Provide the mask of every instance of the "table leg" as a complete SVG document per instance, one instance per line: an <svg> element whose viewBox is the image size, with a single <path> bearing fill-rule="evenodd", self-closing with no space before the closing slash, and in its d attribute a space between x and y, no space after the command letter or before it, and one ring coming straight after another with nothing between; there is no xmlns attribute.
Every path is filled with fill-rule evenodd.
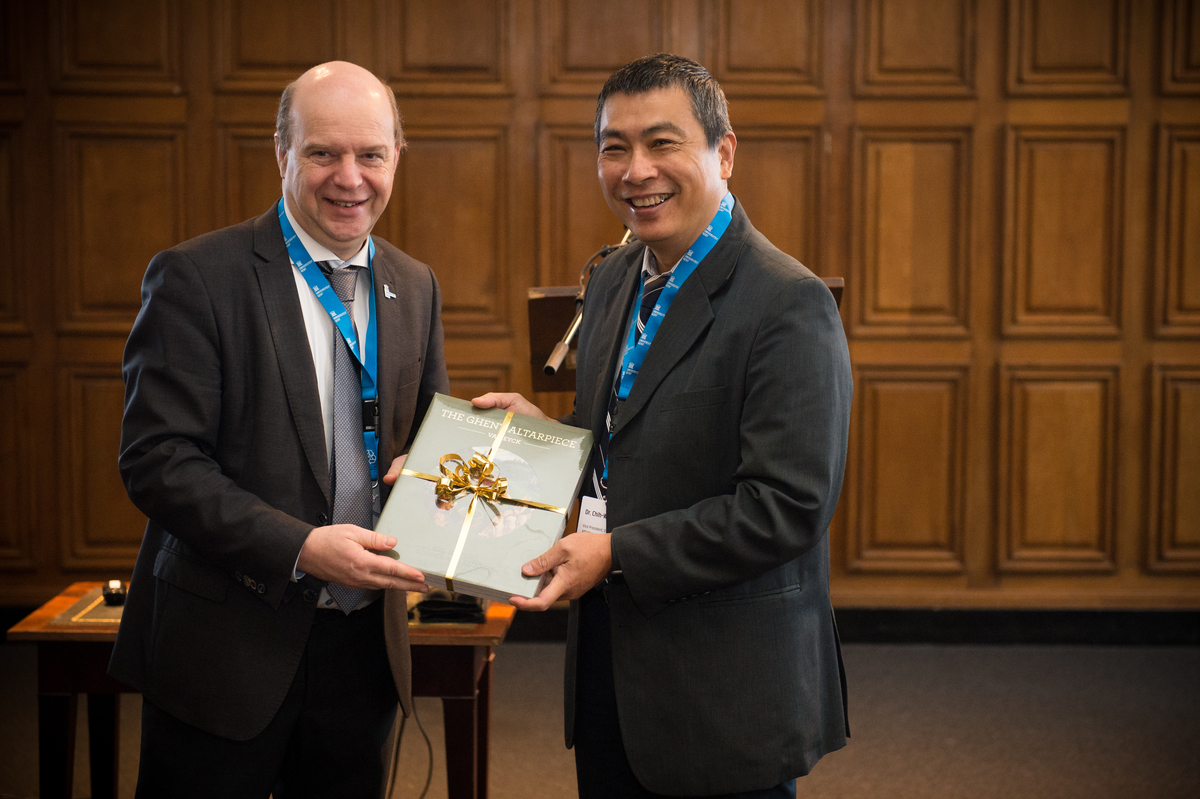
<svg viewBox="0 0 1200 799"><path fill-rule="evenodd" d="M449 698L443 697L443 705L446 754L448 799L477 799L480 776L477 769L478 763L477 698Z"/></svg>
<svg viewBox="0 0 1200 799"><path fill-rule="evenodd" d="M56 694L39 694L39 785L41 799L70 799L73 789L77 694Z"/></svg>
<svg viewBox="0 0 1200 799"><path fill-rule="evenodd" d="M477 738L478 742L477 754L478 774L477 799L487 799L488 791L488 762L490 742L490 720L493 654L489 653L480 678L476 707Z"/></svg>
<svg viewBox="0 0 1200 799"><path fill-rule="evenodd" d="M88 707L89 750L92 799L116 799L118 788L119 728L119 696L115 694L88 694Z"/></svg>

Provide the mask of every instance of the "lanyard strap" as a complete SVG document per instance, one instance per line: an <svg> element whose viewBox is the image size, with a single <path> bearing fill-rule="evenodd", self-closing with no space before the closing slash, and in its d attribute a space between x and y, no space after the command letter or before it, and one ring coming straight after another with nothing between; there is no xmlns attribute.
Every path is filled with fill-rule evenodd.
<svg viewBox="0 0 1200 799"><path fill-rule="evenodd" d="M369 308L366 337L361 348L352 320L344 305L333 290L324 273L313 260L288 219L282 197L277 205L277 212L290 259L300 272L344 339L350 351L359 363L363 405L362 419L364 442L372 481L378 481L378 414L377 367L376 308L373 273L373 259L375 248L371 236L367 237L369 282L368 302Z"/></svg>
<svg viewBox="0 0 1200 799"><path fill-rule="evenodd" d="M734 204L733 194L727 192L721 202L714 218L675 267L668 282L662 291L640 337L637 336L638 313L645 281L641 282L634 302L617 390L617 398L623 401L627 399L659 327L679 289L725 232L732 219L731 210Z"/></svg>

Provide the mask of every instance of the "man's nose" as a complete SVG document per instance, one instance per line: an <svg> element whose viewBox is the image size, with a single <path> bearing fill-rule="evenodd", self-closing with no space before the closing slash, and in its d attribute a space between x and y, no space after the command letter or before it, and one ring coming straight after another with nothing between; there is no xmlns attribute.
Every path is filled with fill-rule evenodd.
<svg viewBox="0 0 1200 799"><path fill-rule="evenodd" d="M624 178L627 182L640 183L654 176L657 171L654 160L647 151L640 147L635 147L630 150L629 160Z"/></svg>
<svg viewBox="0 0 1200 799"><path fill-rule="evenodd" d="M356 187L362 183L362 176L360 168L356 159L353 154L349 154L339 159L335 170L334 177L335 182L338 186L351 188Z"/></svg>

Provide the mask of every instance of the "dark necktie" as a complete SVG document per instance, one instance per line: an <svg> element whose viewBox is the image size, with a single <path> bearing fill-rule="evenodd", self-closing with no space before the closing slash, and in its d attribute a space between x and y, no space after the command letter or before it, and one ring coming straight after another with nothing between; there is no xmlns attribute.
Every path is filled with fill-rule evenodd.
<svg viewBox="0 0 1200 799"><path fill-rule="evenodd" d="M343 337L335 328L334 335L334 385L333 442L330 463L330 481L333 498L332 524L351 524L368 529L372 528L372 494L362 426L362 394L359 364ZM333 289L344 305L352 326L355 289L358 269L355 265L333 270L327 262L321 265ZM368 593L366 589L351 588L331 583L326 588L345 614L351 612Z"/></svg>
<svg viewBox="0 0 1200 799"><path fill-rule="evenodd" d="M618 399L619 373L614 381L606 416L607 434L599 437L596 443L599 454L593 476L593 492L598 498L606 499L607 485L603 478L608 456L609 440L615 425L618 409L622 402ZM637 323L637 332L639 341L660 294L670 278L670 274L660 274L644 279L642 296ZM621 370L625 369L622 362Z"/></svg>

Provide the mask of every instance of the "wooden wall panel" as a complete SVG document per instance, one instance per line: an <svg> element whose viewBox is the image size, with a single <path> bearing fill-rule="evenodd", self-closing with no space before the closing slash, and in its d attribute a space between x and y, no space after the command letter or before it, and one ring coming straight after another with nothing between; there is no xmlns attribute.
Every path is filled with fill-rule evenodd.
<svg viewBox="0 0 1200 799"><path fill-rule="evenodd" d="M1170 94L1191 94L1200 92L1200 4L1195 0L1164 0L1161 63L1163 92Z"/></svg>
<svg viewBox="0 0 1200 799"><path fill-rule="evenodd" d="M935 97L971 96L974 92L974 65L975 53L974 0L857 0L855 5L856 27L855 92L860 96Z"/></svg>
<svg viewBox="0 0 1200 799"><path fill-rule="evenodd" d="M218 65L218 88L235 91L270 91L278 94L286 84L314 65L347 55L342 42L346 27L345 4L332 0L218 0L216 14L217 33L215 42Z"/></svg>
<svg viewBox="0 0 1200 799"><path fill-rule="evenodd" d="M18 3L4 3L0 8L0 90L13 90L17 88L17 82L20 44L19 35L23 28L22 9Z"/></svg>
<svg viewBox="0 0 1200 799"><path fill-rule="evenodd" d="M1016 95L1105 95L1124 94L1127 90L1129 39L1129 0L1009 0L1008 91Z"/></svg>
<svg viewBox="0 0 1200 799"><path fill-rule="evenodd" d="M507 367L488 364L477 365L463 364L453 364L448 366L451 396L467 400L489 392L504 392L513 390L510 371Z"/></svg>
<svg viewBox="0 0 1200 799"><path fill-rule="evenodd" d="M966 336L969 258L971 131L926 129L890 130L860 129L855 132L855 213L853 225L852 281L860 289L851 295L857 335L903 335Z"/></svg>
<svg viewBox="0 0 1200 799"><path fill-rule="evenodd" d="M0 363L0 407L5 410L0 415L0 570L7 572L25 572L33 569L35 556L31 544L31 474L32 468L29 416L28 372L22 365Z"/></svg>
<svg viewBox="0 0 1200 799"><path fill-rule="evenodd" d="M22 304L19 299L18 278L19 269L14 265L24 263L19 257L19 250L16 239L17 233L22 227L18 218L19 209L23 208L23 203L18 202L21 171L19 129L0 124L0 263L8 266L0 271L0 328L18 332L24 328Z"/></svg>
<svg viewBox="0 0 1200 799"><path fill-rule="evenodd" d="M178 9L176 0L125 0L119 3L103 3L92 0L56 0L48 5L56 10L58 52L56 82L61 89L72 91L162 93L178 94L183 90L180 81Z"/></svg>
<svg viewBox="0 0 1200 799"><path fill-rule="evenodd" d="M541 135L542 163L539 208L544 224L539 227L542 256L537 276L537 286L578 285L581 269L593 253L606 244L616 244L621 240L624 228L608 209L599 182L597 168L597 151L592 128L548 126Z"/></svg>
<svg viewBox="0 0 1200 799"><path fill-rule="evenodd" d="M967 371L962 368L898 368L864 367L856 371L855 447L851 463L855 489L852 497L851 529L858 533L848 541L848 572L952 573L962 571L964 457L967 432Z"/></svg>
<svg viewBox="0 0 1200 799"><path fill-rule="evenodd" d="M1160 132L1158 154L1160 163L1158 172L1160 209L1157 220L1158 236L1156 279L1158 312L1154 315L1157 335L1172 337L1200 337L1200 127L1184 127L1164 126Z"/></svg>
<svg viewBox="0 0 1200 799"><path fill-rule="evenodd" d="M651 51L679 52L708 65L730 98L739 146L731 187L759 230L822 276L847 278L843 310L856 381L846 488L831 532L831 584L839 607L1200 607L1197 408L1200 391L1200 169L1200 5L1194 0L640 0L287 0L55 0L0 3L0 404L0 602L39 603L73 579L103 579L130 570L142 520L124 501L114 459L121 410L120 359L147 262L156 252L205 231L259 215L280 196L271 138L279 91L306 68L333 57L360 63L394 87L411 141L377 234L431 264L443 286L451 392L458 396L530 389L526 289L576 284L586 258L623 235L598 186L592 124L595 94L612 70ZM573 396L561 391L534 396L546 411L565 413ZM50 247L43 281L31 252Z"/></svg>
<svg viewBox="0 0 1200 799"><path fill-rule="evenodd" d="M408 128L409 150L402 156L388 209L378 229L381 236L434 269L441 285L443 305L442 316L447 337L511 335L507 298L506 221L507 176L506 171L506 138L504 129L438 128Z"/></svg>
<svg viewBox="0 0 1200 799"><path fill-rule="evenodd" d="M435 4L418 0L399 0L390 10L393 24L389 26L388 39L398 45L389 49L387 78L402 92L442 93L506 92L508 45L510 38L508 3L501 0L444 0Z"/></svg>
<svg viewBox="0 0 1200 799"><path fill-rule="evenodd" d="M822 0L718 0L715 18L717 49L712 68L713 73L728 94L818 94L821 90L822 45Z"/></svg>
<svg viewBox="0 0 1200 799"><path fill-rule="evenodd" d="M1152 416L1151 489L1151 526L1149 566L1156 571L1200 573L1200 368L1159 365L1154 372Z"/></svg>
<svg viewBox="0 0 1200 799"><path fill-rule="evenodd" d="M749 213L755 227L780 249L814 269L819 250L820 190L818 146L819 130L812 128L773 129L748 125L737 127L738 146L735 153L734 172L728 186Z"/></svg>
<svg viewBox="0 0 1200 799"><path fill-rule="evenodd" d="M576 94L594 98L608 75L624 64L644 55L669 49L667 42L666 0L611 0L605 3L595 3L588 0L539 0L540 32L539 48L543 92L555 94Z"/></svg>
<svg viewBox="0 0 1200 799"><path fill-rule="evenodd" d="M148 261L158 252L184 239L183 133L177 130L137 128L116 129L78 125L61 128L56 138L62 169L58 181L61 224L63 228L60 313L61 330L126 333L140 307L140 283Z"/></svg>
<svg viewBox="0 0 1200 799"><path fill-rule="evenodd" d="M1013 127L1008 132L1007 214L1004 265L1004 333L1016 336L1115 336L1119 334L1124 194L1124 132L1120 129L1044 129Z"/></svg>
<svg viewBox="0 0 1200 799"><path fill-rule="evenodd" d="M59 520L59 539L64 569L128 568L136 556L147 520L128 499L115 464L120 444L120 422L123 408L124 386L118 365L104 367L66 366L59 371L59 397L65 423L59 445L59 462L63 465L62 510Z"/></svg>
<svg viewBox="0 0 1200 799"><path fill-rule="evenodd" d="M1118 367L1041 366L1033 368L1005 364L1001 377L1001 531L1000 569L1004 571L1035 572L1113 571L1114 559L1117 471L1116 448Z"/></svg>
<svg viewBox="0 0 1200 799"><path fill-rule="evenodd" d="M221 216L223 224L231 225L262 214L281 197L282 184L273 144L274 126L237 126L224 127L221 131L221 158L223 165L225 211Z"/></svg>

